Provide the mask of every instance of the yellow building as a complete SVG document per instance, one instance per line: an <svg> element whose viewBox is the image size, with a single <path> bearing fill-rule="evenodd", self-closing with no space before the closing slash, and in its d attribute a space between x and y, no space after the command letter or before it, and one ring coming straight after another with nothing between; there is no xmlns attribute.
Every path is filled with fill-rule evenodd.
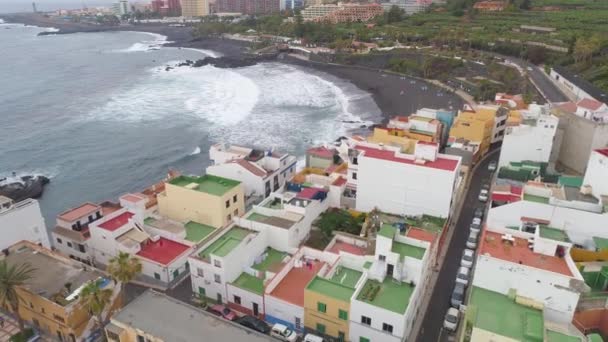
<svg viewBox="0 0 608 342"><path fill-rule="evenodd" d="M103 274L74 260L64 257L45 248L27 241L22 241L8 248L6 252L0 256L0 260L6 260L9 266L27 264L35 269L31 278L25 286L18 288L18 294L20 299L19 312L20 316L27 322L38 329L56 337L59 341L66 341L75 342L86 335L91 316L88 311L78 300L77 294L80 288L93 281L102 280L105 288L115 290L114 283ZM113 293L113 302L108 309L108 313L121 306L118 293Z"/></svg>
<svg viewBox="0 0 608 342"><path fill-rule="evenodd" d="M401 129L393 128L375 127L372 136L368 137L367 141L374 143L380 144L380 143L391 146L396 146L400 147L402 152L412 154L415 152L416 139L412 139L406 135L406 131Z"/></svg>
<svg viewBox="0 0 608 342"><path fill-rule="evenodd" d="M340 339L342 341L346 341L349 334L350 299L355 291L355 286L362 274L361 272L338 265L331 278L324 278L317 276L310 281L305 290L304 299L304 322L307 329L314 331L320 335L325 335Z"/></svg>
<svg viewBox="0 0 608 342"><path fill-rule="evenodd" d="M209 175L199 177L181 176L173 179L166 183L165 191L157 196L160 214L174 220L183 222L192 221L212 226L217 228L225 226L236 216L244 215L244 192L243 185L238 181Z"/></svg>
<svg viewBox="0 0 608 342"><path fill-rule="evenodd" d="M205 16L209 15L209 0L181 0L182 16L185 17L198 17Z"/></svg>
<svg viewBox="0 0 608 342"><path fill-rule="evenodd" d="M460 138L474 142L479 142L480 146L479 151L480 156L485 155L489 149L491 143L492 133L494 126L495 118L494 120L495 114L488 115L490 111L474 112L464 111L466 112L460 112L450 130L450 141L452 141Z"/></svg>

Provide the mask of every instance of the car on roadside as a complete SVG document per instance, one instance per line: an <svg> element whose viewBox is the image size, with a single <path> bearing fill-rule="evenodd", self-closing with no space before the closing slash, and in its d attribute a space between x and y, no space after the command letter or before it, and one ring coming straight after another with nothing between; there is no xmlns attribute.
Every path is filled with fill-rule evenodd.
<svg viewBox="0 0 608 342"><path fill-rule="evenodd" d="M483 207L479 207L475 209L474 214L474 218L476 218L483 219L484 215L484 209Z"/></svg>
<svg viewBox="0 0 608 342"><path fill-rule="evenodd" d="M488 165L488 170L491 171L495 171L497 168L497 162L495 161L491 161Z"/></svg>
<svg viewBox="0 0 608 342"><path fill-rule="evenodd" d="M475 233L478 234L481 230L481 219L477 218L474 218L470 226L470 231Z"/></svg>
<svg viewBox="0 0 608 342"><path fill-rule="evenodd" d="M464 301L465 293L466 289L464 285L460 283L456 283L453 292L451 296L450 302L451 306L455 308L459 308L460 306Z"/></svg>
<svg viewBox="0 0 608 342"><path fill-rule="evenodd" d="M488 200L489 192L487 189L482 189L479 194L478 199L480 201L485 203Z"/></svg>
<svg viewBox="0 0 608 342"><path fill-rule="evenodd" d="M443 325L444 328L452 332L456 331L459 322L459 318L460 312L455 308L449 308L446 314Z"/></svg>
<svg viewBox="0 0 608 342"><path fill-rule="evenodd" d="M286 326L282 324L277 323L272 326L270 333L271 336L283 341L288 342L292 342L296 341L298 337L295 331L294 331L290 329Z"/></svg>
<svg viewBox="0 0 608 342"><path fill-rule="evenodd" d="M469 236L467 239L466 243L466 247L470 249L476 249L477 247L477 245L478 235L472 232L470 232Z"/></svg>
<svg viewBox="0 0 608 342"><path fill-rule="evenodd" d="M468 286L470 275L470 269L465 267L463 267L461 266L458 271L456 278L456 283L460 283L466 286Z"/></svg>
<svg viewBox="0 0 608 342"><path fill-rule="evenodd" d="M465 249L462 256L460 265L463 267L471 268L473 264L475 255L475 251L471 249Z"/></svg>
<svg viewBox="0 0 608 342"><path fill-rule="evenodd" d="M265 322L255 317L250 315L246 315L239 318L234 321L238 323L241 325L259 332L265 334L269 334L270 330L271 330L269 325Z"/></svg>
<svg viewBox="0 0 608 342"><path fill-rule="evenodd" d="M220 316L228 320L233 321L238 318L236 314L236 313L226 306L221 304L214 304L216 305L211 305L208 309L208 311L218 316Z"/></svg>

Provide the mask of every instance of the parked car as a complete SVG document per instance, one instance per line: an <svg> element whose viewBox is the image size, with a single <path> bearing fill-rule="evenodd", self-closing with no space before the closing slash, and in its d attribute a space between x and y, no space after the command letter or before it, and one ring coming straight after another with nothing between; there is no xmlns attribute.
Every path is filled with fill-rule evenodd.
<svg viewBox="0 0 608 342"><path fill-rule="evenodd" d="M479 233L481 230L481 220L478 218L474 218L473 221L470 226L470 231L476 233L474 234L479 234Z"/></svg>
<svg viewBox="0 0 608 342"><path fill-rule="evenodd" d="M456 278L456 282L459 283L464 284L462 285L468 286L470 274L470 269L466 267L460 267L457 274Z"/></svg>
<svg viewBox="0 0 608 342"><path fill-rule="evenodd" d="M321 337L313 334L308 333L310 334L306 334L303 340L303 342L325 342L324 338Z"/></svg>
<svg viewBox="0 0 608 342"><path fill-rule="evenodd" d="M450 331L456 331L459 321L459 316L460 312L455 308L449 308L446 314L443 325L444 328Z"/></svg>
<svg viewBox="0 0 608 342"><path fill-rule="evenodd" d="M297 334L286 326L282 324L277 323L272 326L270 333L271 336L283 341L289 342L293 342L297 340Z"/></svg>
<svg viewBox="0 0 608 342"><path fill-rule="evenodd" d="M232 321L239 317L229 308L224 305L220 304L216 304L209 307L208 310L210 312L225 319Z"/></svg>
<svg viewBox="0 0 608 342"><path fill-rule="evenodd" d="M475 251L471 249L465 249L461 260L461 266L469 268L473 267L472 266L474 261Z"/></svg>
<svg viewBox="0 0 608 342"><path fill-rule="evenodd" d="M488 170L491 171L495 171L497 168L497 162L495 161L491 161L488 165Z"/></svg>
<svg viewBox="0 0 608 342"><path fill-rule="evenodd" d="M477 234L470 232L469 236L466 242L466 247L470 249L476 249L477 245Z"/></svg>
<svg viewBox="0 0 608 342"><path fill-rule="evenodd" d="M485 211L483 207L479 207L475 209L474 213L474 217L476 218L483 219L484 215L484 211Z"/></svg>
<svg viewBox="0 0 608 342"><path fill-rule="evenodd" d="M464 285L460 283L456 283L451 298L451 306L455 308L459 308L462 303L463 303L465 294L465 287Z"/></svg>
<svg viewBox="0 0 608 342"><path fill-rule="evenodd" d="M487 202L489 193L487 189L482 189L478 197L479 201L484 202L484 203Z"/></svg>
<svg viewBox="0 0 608 342"><path fill-rule="evenodd" d="M248 316L243 316L237 319L236 322L246 327L257 331L264 334L268 334L271 330L267 323L253 316L247 315Z"/></svg>

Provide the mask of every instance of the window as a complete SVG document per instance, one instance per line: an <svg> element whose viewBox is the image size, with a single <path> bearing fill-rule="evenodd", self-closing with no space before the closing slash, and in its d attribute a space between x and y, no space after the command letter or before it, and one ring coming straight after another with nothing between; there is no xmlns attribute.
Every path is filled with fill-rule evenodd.
<svg viewBox="0 0 608 342"><path fill-rule="evenodd" d="M29 305L30 303L30 308L34 309L32 308L34 308L33 303L30 302Z"/></svg>
<svg viewBox="0 0 608 342"><path fill-rule="evenodd" d="M56 238L57 243L62 244L62 239L58 238Z"/></svg>
<svg viewBox="0 0 608 342"><path fill-rule="evenodd" d="M69 247L73 247L71 242L67 242L67 246Z"/></svg>
<svg viewBox="0 0 608 342"><path fill-rule="evenodd" d="M45 309L43 308L41 308L41 313L45 314Z"/></svg>
<svg viewBox="0 0 608 342"><path fill-rule="evenodd" d="M370 339L369 339L365 337L360 337L359 342L370 342Z"/></svg>
<svg viewBox="0 0 608 342"><path fill-rule="evenodd" d="M214 260L214 266L220 268L221 268L221 262L218 260Z"/></svg>
<svg viewBox="0 0 608 342"><path fill-rule="evenodd" d="M228 215L227 216L227 221L231 221L232 216L230 214Z"/></svg>
<svg viewBox="0 0 608 342"><path fill-rule="evenodd" d="M318 323L316 325L316 329L319 333L324 334L325 334L326 329L325 325Z"/></svg>
<svg viewBox="0 0 608 342"><path fill-rule="evenodd" d="M241 299L240 297L235 295L234 298L234 303L238 304L239 306L241 303Z"/></svg>
<svg viewBox="0 0 608 342"><path fill-rule="evenodd" d="M229 208L230 206L230 202L228 199L225 204L226 208Z"/></svg>
<svg viewBox="0 0 608 342"><path fill-rule="evenodd" d="M354 165L358 165L358 157L353 157L353 163Z"/></svg>
<svg viewBox="0 0 608 342"><path fill-rule="evenodd" d="M155 272L154 274L154 278L158 280L160 280L161 279L160 274L159 274Z"/></svg>
<svg viewBox="0 0 608 342"><path fill-rule="evenodd" d="M338 340L341 342L345 341L345 333L341 331L338 331Z"/></svg>
<svg viewBox="0 0 608 342"><path fill-rule="evenodd" d="M221 276L217 274L214 274L214 281L217 283L221 283Z"/></svg>
<svg viewBox="0 0 608 342"><path fill-rule="evenodd" d="M114 341L120 341L119 337L116 333L109 331L106 330L107 335L109 340Z"/></svg>
<svg viewBox="0 0 608 342"><path fill-rule="evenodd" d="M319 312L326 313L326 304L319 302L317 304L317 309Z"/></svg>
<svg viewBox="0 0 608 342"><path fill-rule="evenodd" d="M205 288L201 287L198 287L199 296L201 297L205 297L206 296L206 292Z"/></svg>
<svg viewBox="0 0 608 342"><path fill-rule="evenodd" d="M338 315L340 319L344 320L348 320L348 315L347 311L341 310L340 308L339 313L339 315Z"/></svg>
<svg viewBox="0 0 608 342"><path fill-rule="evenodd" d="M233 203L236 203L237 201L237 195L234 195L233 198Z"/></svg>
<svg viewBox="0 0 608 342"><path fill-rule="evenodd" d="M137 342L145 342L145 338L143 336L139 335L137 335Z"/></svg>
<svg viewBox="0 0 608 342"><path fill-rule="evenodd" d="M233 212L234 216L238 216L238 209L235 209L234 214Z"/></svg>
<svg viewBox="0 0 608 342"><path fill-rule="evenodd" d="M379 255L379 260L382 261L386 261L386 256L384 255Z"/></svg>
<svg viewBox="0 0 608 342"><path fill-rule="evenodd" d="M179 278L179 269L177 269L173 271L173 277L175 280L178 276Z"/></svg>
<svg viewBox="0 0 608 342"><path fill-rule="evenodd" d="M392 334L393 330L393 326L389 324L383 323L382 330L384 331Z"/></svg>
<svg viewBox="0 0 608 342"><path fill-rule="evenodd" d="M357 178L357 173L355 172L353 172L352 177L355 181Z"/></svg>
<svg viewBox="0 0 608 342"><path fill-rule="evenodd" d="M85 253L85 246L81 244L78 244L78 249L81 253Z"/></svg>
<svg viewBox="0 0 608 342"><path fill-rule="evenodd" d="M63 317L56 314L53 314L53 319L54 319L63 323L65 322L65 319Z"/></svg>
<svg viewBox="0 0 608 342"><path fill-rule="evenodd" d="M366 316L361 316L361 323L366 325L370 325L371 327L371 318Z"/></svg>
<svg viewBox="0 0 608 342"><path fill-rule="evenodd" d="M296 330L300 330L301 328L301 318L299 317L294 317L295 324L295 328Z"/></svg>
<svg viewBox="0 0 608 342"><path fill-rule="evenodd" d="M197 268L197 275L201 277L204 277L204 273L203 269L199 268Z"/></svg>
<svg viewBox="0 0 608 342"><path fill-rule="evenodd" d="M92 215L89 215L88 218L89 223L93 221L94 219Z"/></svg>

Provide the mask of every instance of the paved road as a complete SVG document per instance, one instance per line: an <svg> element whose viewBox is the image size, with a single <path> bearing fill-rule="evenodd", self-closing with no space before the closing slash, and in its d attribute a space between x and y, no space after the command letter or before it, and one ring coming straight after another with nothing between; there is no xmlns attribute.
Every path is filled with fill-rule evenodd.
<svg viewBox="0 0 608 342"><path fill-rule="evenodd" d="M480 163L479 167L475 170L465 197L465 202L456 225L455 229L437 279L430 301L423 319L420 331L417 337L417 341L426 342L435 341L439 340L445 314L450 306L450 299L452 291L454 287L457 270L460 265L460 261L469 232L469 226L472 220L475 208L481 205L477 198L480 190L483 183L490 183L491 175L487 168L489 161L498 159L498 153L494 153L492 156Z"/></svg>
<svg viewBox="0 0 608 342"><path fill-rule="evenodd" d="M527 64L532 70L527 70L528 75L532 80L541 90L548 102L564 102L569 101L568 97L564 95L562 91L537 67L532 64L527 62L522 62Z"/></svg>

